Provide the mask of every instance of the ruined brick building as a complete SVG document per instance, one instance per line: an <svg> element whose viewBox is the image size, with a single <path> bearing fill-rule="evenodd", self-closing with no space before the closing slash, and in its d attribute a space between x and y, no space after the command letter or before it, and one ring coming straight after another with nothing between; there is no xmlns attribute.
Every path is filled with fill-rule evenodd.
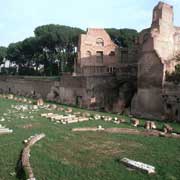
<svg viewBox="0 0 180 180"><path fill-rule="evenodd" d="M130 50L130 49L120 47L115 44L111 39L107 32L103 29L94 29L90 28L87 30L87 34L83 34L80 36L78 50L78 58L76 62L75 60L75 75L85 75L83 76L95 75L110 74L120 72L122 69L122 65L138 64L137 63L137 59L135 49Z"/></svg>
<svg viewBox="0 0 180 180"><path fill-rule="evenodd" d="M127 111L135 116L140 117L158 119L171 119L180 121L180 86L166 82L166 72L173 72L177 63L173 58L180 50L180 27L175 27L173 23L173 7L160 1L153 11L153 15L151 27L140 32L138 42L135 43L132 49L118 47L111 39L104 29L88 29L86 34L82 34L79 40L78 53L78 57L74 64L74 71L73 75L63 75L59 81L57 80L53 82L39 80L39 86L28 78L24 79L5 78L0 77L0 87L1 91L17 93L21 90L21 94L25 95L35 91L40 94L45 98L65 104L73 105L90 109L102 110L121 113ZM42 86L45 87L46 91L42 91Z"/></svg>
<svg viewBox="0 0 180 180"><path fill-rule="evenodd" d="M166 82L166 72L170 72L174 71L175 66L177 62L173 58L180 50L180 27L175 27L173 23L174 16L173 11L173 7L160 1L153 11L153 17L151 27L142 31L139 37L139 44L140 52L138 62L138 89L137 93L134 98L132 104L132 113L135 115L148 118L167 119L175 119L180 120L179 112L180 114L179 97L178 86L174 87L174 85Z"/></svg>
<svg viewBox="0 0 180 180"><path fill-rule="evenodd" d="M79 74L87 76L87 75L91 75L107 73L115 72L116 67L120 64L120 50L118 46L113 42L107 33L104 29L88 29L86 34L82 34L79 39L78 54L78 58L76 62L75 63L75 72L77 75Z"/></svg>
<svg viewBox="0 0 180 180"><path fill-rule="evenodd" d="M80 36L78 50L78 57L74 64L74 71L73 76L69 75L64 75L61 80L59 84L56 88L54 87L48 97L59 100L59 102L84 107L91 109L97 109L116 112L121 112L129 105L134 92L136 87L137 67L136 48L130 49L118 47L111 39L107 32L103 29L88 29L87 34L83 34ZM54 97L56 93L58 97Z"/></svg>

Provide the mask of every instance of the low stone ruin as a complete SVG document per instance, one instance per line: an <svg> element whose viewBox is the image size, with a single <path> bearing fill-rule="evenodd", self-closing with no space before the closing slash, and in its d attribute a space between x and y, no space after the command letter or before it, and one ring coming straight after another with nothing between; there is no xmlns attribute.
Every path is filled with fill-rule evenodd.
<svg viewBox="0 0 180 180"><path fill-rule="evenodd" d="M132 117L131 122L134 127L137 127L140 123L139 119L133 118Z"/></svg>
<svg viewBox="0 0 180 180"><path fill-rule="evenodd" d="M164 123L163 128L164 133L172 133L173 129L169 124L165 124Z"/></svg>
<svg viewBox="0 0 180 180"><path fill-rule="evenodd" d="M10 129L5 127L0 124L0 135L4 134L8 134L13 133L13 130Z"/></svg>
<svg viewBox="0 0 180 180"><path fill-rule="evenodd" d="M75 115L70 114L68 115L62 115L51 113L45 113L40 115L42 116L40 117L45 117L49 119L51 119L51 121L55 121L55 122L64 124L75 123L80 122L87 121L90 119L87 117L78 117Z"/></svg>
<svg viewBox="0 0 180 180"><path fill-rule="evenodd" d="M20 104L18 105L11 105L11 108L16 109L17 111L26 112L24 111L34 110L38 110L38 106L36 105L30 105L24 104Z"/></svg>
<svg viewBox="0 0 180 180"><path fill-rule="evenodd" d="M144 127L144 128L148 130L152 129L156 129L156 125L155 122L151 121L146 121Z"/></svg>
<svg viewBox="0 0 180 180"><path fill-rule="evenodd" d="M155 167L144 163L132 160L127 158L123 158L122 160L121 158L121 162L127 166L131 168L139 170L143 172L145 172L149 174L153 174L157 173L155 171Z"/></svg>
<svg viewBox="0 0 180 180"><path fill-rule="evenodd" d="M32 104L33 102L29 99L22 97L17 97L12 94L0 94L0 98L2 98L16 101L17 102L25 103Z"/></svg>
<svg viewBox="0 0 180 180"><path fill-rule="evenodd" d="M106 116L101 115L97 114L92 114L85 112L73 112L72 108L65 109L63 108L64 109L60 112L65 112L65 114L64 115L60 114L50 113L42 113L41 116L49 119L53 122L61 123L64 124L75 123L87 121L92 120L102 120L106 122L112 122L118 124L126 122L126 120L122 118ZM59 111L59 108L58 109Z"/></svg>
<svg viewBox="0 0 180 180"><path fill-rule="evenodd" d="M72 131L75 132L80 132L93 131L104 131L105 129L100 125L97 127L92 127L78 128L73 128Z"/></svg>
<svg viewBox="0 0 180 180"><path fill-rule="evenodd" d="M114 123L117 124L125 123L127 121L123 118L118 118L114 120Z"/></svg>
<svg viewBox="0 0 180 180"><path fill-rule="evenodd" d="M25 146L23 150L21 161L22 161L22 165L25 171L26 173L27 171L28 180L35 180L35 177L33 173L32 167L31 167L29 159L30 155L30 150L32 149L30 149L35 143L39 141L46 136L44 135L46 134L41 134L33 136L32 136L26 140L24 140Z"/></svg>
<svg viewBox="0 0 180 180"><path fill-rule="evenodd" d="M40 99L38 99L36 103L37 106L43 106L44 104L44 102L42 98Z"/></svg>

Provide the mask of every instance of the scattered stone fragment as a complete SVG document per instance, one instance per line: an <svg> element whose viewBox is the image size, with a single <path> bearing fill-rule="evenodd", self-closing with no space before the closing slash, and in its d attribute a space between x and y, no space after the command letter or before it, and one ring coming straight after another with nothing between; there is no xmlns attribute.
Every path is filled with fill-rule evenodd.
<svg viewBox="0 0 180 180"><path fill-rule="evenodd" d="M49 105L49 108L53 110L56 110L57 109L57 105L56 104L53 104Z"/></svg>
<svg viewBox="0 0 180 180"><path fill-rule="evenodd" d="M13 94L9 94L8 96L7 94L7 99L13 100L14 96Z"/></svg>
<svg viewBox="0 0 180 180"><path fill-rule="evenodd" d="M57 109L58 111L62 111L62 113L65 109L62 107L58 107Z"/></svg>
<svg viewBox="0 0 180 180"><path fill-rule="evenodd" d="M151 121L151 129L157 129L157 127L155 123L156 122Z"/></svg>
<svg viewBox="0 0 180 180"><path fill-rule="evenodd" d="M22 102L27 103L28 100L25 98L24 99L23 97Z"/></svg>
<svg viewBox="0 0 180 180"><path fill-rule="evenodd" d="M98 114L94 115L94 117L95 120L100 120L101 118L102 117Z"/></svg>
<svg viewBox="0 0 180 180"><path fill-rule="evenodd" d="M132 117L131 122L134 127L137 127L140 123L139 119L133 118Z"/></svg>
<svg viewBox="0 0 180 180"><path fill-rule="evenodd" d="M104 121L108 122L113 120L113 118L109 116L105 116L104 119Z"/></svg>
<svg viewBox="0 0 180 180"><path fill-rule="evenodd" d="M44 104L44 102L42 98L41 98L37 100L36 105L39 106L43 106Z"/></svg>
<svg viewBox="0 0 180 180"><path fill-rule="evenodd" d="M133 168L139 170L143 172L145 172L149 174L153 174L157 173L155 171L155 167L144 163L132 160L127 158L123 158L122 160L121 158L121 162L127 166L131 168Z"/></svg>
<svg viewBox="0 0 180 180"><path fill-rule="evenodd" d="M122 118L118 118L116 119L115 117L114 123L117 124L123 123L127 121L126 120Z"/></svg>
<svg viewBox="0 0 180 180"><path fill-rule="evenodd" d="M61 122L62 124L75 123L80 122L87 121L90 119L86 117L80 117L73 114L63 115L56 114L52 113L43 113L42 115L41 113L41 117L45 117L49 119L51 119L51 121Z"/></svg>
<svg viewBox="0 0 180 180"><path fill-rule="evenodd" d="M104 129L100 124L97 129L101 131L105 130Z"/></svg>
<svg viewBox="0 0 180 180"><path fill-rule="evenodd" d="M38 106L37 105L33 105L33 110L37 110L38 108Z"/></svg>
<svg viewBox="0 0 180 180"><path fill-rule="evenodd" d="M10 175L12 176L16 176L16 173L15 172L11 172Z"/></svg>
<svg viewBox="0 0 180 180"><path fill-rule="evenodd" d="M163 128L164 133L172 133L173 129L169 124L165 124L164 123Z"/></svg>
<svg viewBox="0 0 180 180"><path fill-rule="evenodd" d="M78 120L78 122L88 121L90 119L86 117L79 117Z"/></svg>
<svg viewBox="0 0 180 180"><path fill-rule="evenodd" d="M81 116L80 115L84 116L83 112L81 115L81 112L74 112L73 114L77 116Z"/></svg>
<svg viewBox="0 0 180 180"><path fill-rule="evenodd" d="M68 109L64 112L68 113L72 113L73 109L72 111L72 108L66 108Z"/></svg>
<svg viewBox="0 0 180 180"><path fill-rule="evenodd" d="M73 128L72 131L75 132L80 132L93 131L104 131L105 129L101 127L103 126L97 126L99 127L93 127L79 128Z"/></svg>
<svg viewBox="0 0 180 180"><path fill-rule="evenodd" d="M82 116L85 117L90 117L92 115L89 113L85 112L83 113L82 114ZM77 112L80 116L81 114L81 112Z"/></svg>
<svg viewBox="0 0 180 180"><path fill-rule="evenodd" d="M0 120L2 122L6 121L4 120L6 119L2 117Z"/></svg>
<svg viewBox="0 0 180 180"><path fill-rule="evenodd" d="M27 101L28 104L32 104L32 101L30 100Z"/></svg>
<svg viewBox="0 0 180 180"><path fill-rule="evenodd" d="M0 135L3 134L8 134L13 132L14 131L10 129L5 127L0 124Z"/></svg>
<svg viewBox="0 0 180 180"><path fill-rule="evenodd" d="M152 129L156 129L156 125L155 122L151 121L146 121L145 124L144 128L148 130Z"/></svg>

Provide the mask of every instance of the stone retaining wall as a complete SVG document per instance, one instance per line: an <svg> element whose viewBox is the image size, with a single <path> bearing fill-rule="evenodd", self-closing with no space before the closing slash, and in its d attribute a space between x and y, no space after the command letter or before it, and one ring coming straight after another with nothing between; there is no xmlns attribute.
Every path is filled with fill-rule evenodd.
<svg viewBox="0 0 180 180"><path fill-rule="evenodd" d="M46 98L48 93L49 93L51 88L54 84L57 81L50 78L37 78L21 76L0 76L0 92L5 93L12 93L17 95L28 96L41 96L42 98Z"/></svg>

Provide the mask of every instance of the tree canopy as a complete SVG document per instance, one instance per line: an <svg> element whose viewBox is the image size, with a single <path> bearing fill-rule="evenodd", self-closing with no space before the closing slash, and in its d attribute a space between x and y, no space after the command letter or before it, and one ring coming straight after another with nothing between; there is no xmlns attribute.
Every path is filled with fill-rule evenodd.
<svg viewBox="0 0 180 180"><path fill-rule="evenodd" d="M7 54L7 48L2 46L0 48L0 66L3 62L3 59L6 58Z"/></svg>
<svg viewBox="0 0 180 180"><path fill-rule="evenodd" d="M77 47L79 35L85 31L78 28L74 28L70 27L50 24L51 25L46 25L37 27L34 32L35 37L31 37L19 42L10 44L7 51L7 58L12 62L16 63L19 67L19 74L27 75L31 74L42 75L58 75L58 71L61 69L63 71L72 71L72 67L73 61L76 55L75 47ZM40 65L44 65L44 70L42 74L39 74L38 68L39 69Z"/></svg>
<svg viewBox="0 0 180 180"><path fill-rule="evenodd" d="M59 72L73 72L73 64L74 60L77 56L76 50L78 45L78 41L80 34L85 33L82 29L66 26L51 24L45 25L35 28L34 33L35 37L30 37L18 42L9 44L8 48L2 47L0 49L0 64L5 56L9 60L14 63L18 66L18 73L21 75L45 75L49 76L54 75L59 75ZM128 29L106 29L113 41L117 44L122 47L132 47L135 39L138 34L136 30Z"/></svg>
<svg viewBox="0 0 180 180"><path fill-rule="evenodd" d="M166 81L176 83L174 84L179 84L180 82L180 63L179 65L180 61L180 53L179 53L172 59L174 60L178 62L178 63L175 67L175 71L171 73L166 72Z"/></svg>
<svg viewBox="0 0 180 180"><path fill-rule="evenodd" d="M136 30L132 29L116 29L112 28L110 29L106 29L106 30L110 36L113 41L118 45L122 47L126 47L129 48L133 47L135 39L139 38L138 37L138 32Z"/></svg>

